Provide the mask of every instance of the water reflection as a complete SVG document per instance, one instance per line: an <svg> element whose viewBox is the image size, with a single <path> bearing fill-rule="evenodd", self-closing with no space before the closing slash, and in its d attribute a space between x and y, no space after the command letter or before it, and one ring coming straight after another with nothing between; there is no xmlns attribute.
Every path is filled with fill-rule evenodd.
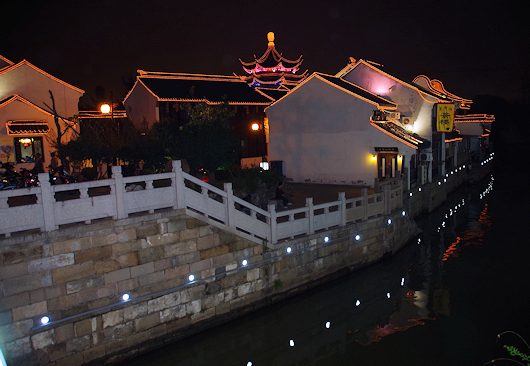
<svg viewBox="0 0 530 366"><path fill-rule="evenodd" d="M452 266L459 265L460 256L472 255L477 246L482 246L492 224L487 199L493 189L492 178L476 191L462 191L454 196L440 209L422 219L420 225L424 232L393 258L296 297L150 353L126 362L127 365L328 365L356 364L361 365L395 364L391 358L406 353L388 347L384 341L390 339L401 347L411 340L397 335L410 333L412 342L421 343L416 330L450 317L453 307L451 296L454 291L448 286L446 277ZM432 350L418 351L419 356Z"/></svg>

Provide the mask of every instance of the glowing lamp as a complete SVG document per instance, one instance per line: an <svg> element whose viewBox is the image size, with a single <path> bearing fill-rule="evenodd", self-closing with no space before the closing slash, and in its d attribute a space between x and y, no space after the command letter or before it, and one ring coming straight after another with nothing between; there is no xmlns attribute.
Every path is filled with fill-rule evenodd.
<svg viewBox="0 0 530 366"><path fill-rule="evenodd" d="M292 252L292 248L291 247L287 247L286 250L286 251L288 254Z"/></svg>
<svg viewBox="0 0 530 366"><path fill-rule="evenodd" d="M105 103L101 105L100 108L101 113L106 114L107 114L111 112L111 106L107 103Z"/></svg>
<svg viewBox="0 0 530 366"><path fill-rule="evenodd" d="M387 223L389 225L393 224L392 223L392 219L390 218L388 218Z"/></svg>
<svg viewBox="0 0 530 366"><path fill-rule="evenodd" d="M390 298L391 297L389 292L388 291L386 295L389 300Z"/></svg>
<svg viewBox="0 0 530 366"><path fill-rule="evenodd" d="M355 234L355 240L358 241L362 238L361 237L358 233L356 236Z"/></svg>
<svg viewBox="0 0 530 366"><path fill-rule="evenodd" d="M43 316L40 320L41 324L43 325L47 325L49 323L50 319L48 316Z"/></svg>
<svg viewBox="0 0 530 366"><path fill-rule="evenodd" d="M328 329L329 329L331 324L329 321L325 323L325 327Z"/></svg>
<svg viewBox="0 0 530 366"><path fill-rule="evenodd" d="M121 300L125 302L130 300L130 295L128 293L124 293L126 294L123 294L121 298L123 299Z"/></svg>
<svg viewBox="0 0 530 366"><path fill-rule="evenodd" d="M374 162L377 158L377 155L376 154L372 154L371 157Z"/></svg>
<svg viewBox="0 0 530 366"><path fill-rule="evenodd" d="M247 364L247 366L251 366L254 364L250 361L248 361Z"/></svg>
<svg viewBox="0 0 530 366"><path fill-rule="evenodd" d="M248 262L246 259L241 262L242 266L247 266Z"/></svg>
<svg viewBox="0 0 530 366"><path fill-rule="evenodd" d="M358 299L355 304L357 306L359 306L361 303Z"/></svg>
<svg viewBox="0 0 530 366"><path fill-rule="evenodd" d="M188 280L191 282L195 280L195 276L192 274L191 273L188 277Z"/></svg>
<svg viewBox="0 0 530 366"><path fill-rule="evenodd" d="M251 126L252 131L258 131L259 129L259 124L257 123L252 123Z"/></svg>
<svg viewBox="0 0 530 366"><path fill-rule="evenodd" d="M404 277L402 277L401 280L401 286L404 286Z"/></svg>
<svg viewBox="0 0 530 366"><path fill-rule="evenodd" d="M294 340L291 339L289 342L289 345L292 347L294 347L295 343Z"/></svg>
<svg viewBox="0 0 530 366"><path fill-rule="evenodd" d="M330 239L327 235L325 238L324 236L324 242L327 243L328 243Z"/></svg>

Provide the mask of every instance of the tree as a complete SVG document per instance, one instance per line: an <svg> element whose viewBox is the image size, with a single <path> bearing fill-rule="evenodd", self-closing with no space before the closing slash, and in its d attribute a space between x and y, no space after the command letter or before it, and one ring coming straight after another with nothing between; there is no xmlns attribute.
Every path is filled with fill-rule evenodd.
<svg viewBox="0 0 530 366"><path fill-rule="evenodd" d="M51 146L52 146L58 151L60 159L64 159L65 155L64 148L63 137L68 137L70 138L79 136L78 128L78 124L76 120L76 116L72 117L69 119L59 115L57 111L56 106L55 99L52 91L50 89L49 91L51 102L51 106L44 102L44 104L52 115L56 129L56 134L53 136L46 135L46 137Z"/></svg>
<svg viewBox="0 0 530 366"><path fill-rule="evenodd" d="M171 119L155 124L150 133L151 137L159 142L165 155L174 159L186 159L193 170L203 167L212 172L220 167L229 166L237 162L239 155L239 143L231 128L231 123L236 112L226 104L211 106L203 103L197 104L195 103L187 106L187 121L183 125L181 121Z"/></svg>

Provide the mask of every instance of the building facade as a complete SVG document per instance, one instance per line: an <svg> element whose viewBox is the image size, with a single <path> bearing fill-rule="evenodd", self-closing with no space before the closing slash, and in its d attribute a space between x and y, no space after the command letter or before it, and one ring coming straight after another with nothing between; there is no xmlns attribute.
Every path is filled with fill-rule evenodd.
<svg viewBox="0 0 530 366"><path fill-rule="evenodd" d="M19 167L32 167L37 154L41 155L44 160L44 166L48 165L51 159L50 154L55 150L58 133L56 118L62 135L62 144L67 142L78 132L78 127L72 120L78 113L78 102L84 91L61 80L43 71L26 60L15 63L4 57L0 57L0 161L14 163Z"/></svg>

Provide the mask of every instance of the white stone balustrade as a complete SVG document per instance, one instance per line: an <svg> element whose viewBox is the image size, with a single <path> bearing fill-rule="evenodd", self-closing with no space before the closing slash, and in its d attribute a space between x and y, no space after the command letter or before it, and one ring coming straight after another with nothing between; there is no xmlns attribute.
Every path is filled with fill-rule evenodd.
<svg viewBox="0 0 530 366"><path fill-rule="evenodd" d="M61 225L76 223L90 223L94 220L104 218L123 219L134 213L151 212L160 209L185 209L187 215L194 217L258 243L275 244L280 240L365 220L371 217L388 214L404 205L400 184L397 188L388 187L383 192L370 195L363 189L361 197L346 199L344 193L339 193L337 201L314 205L312 198L307 198L305 207L277 212L274 205L269 205L268 212L233 195L232 184L227 182L222 190L200 180L182 171L180 161L173 161L172 172L157 174L128 177L123 177L119 166L112 167L112 179L85 182L61 185L50 185L47 174L39 175L40 187L7 191L0 191L0 233L7 237L16 232L35 229L43 231L54 231ZM24 204L16 206L7 202L24 201L28 196L34 198ZM55 197L63 195L60 201Z"/></svg>

